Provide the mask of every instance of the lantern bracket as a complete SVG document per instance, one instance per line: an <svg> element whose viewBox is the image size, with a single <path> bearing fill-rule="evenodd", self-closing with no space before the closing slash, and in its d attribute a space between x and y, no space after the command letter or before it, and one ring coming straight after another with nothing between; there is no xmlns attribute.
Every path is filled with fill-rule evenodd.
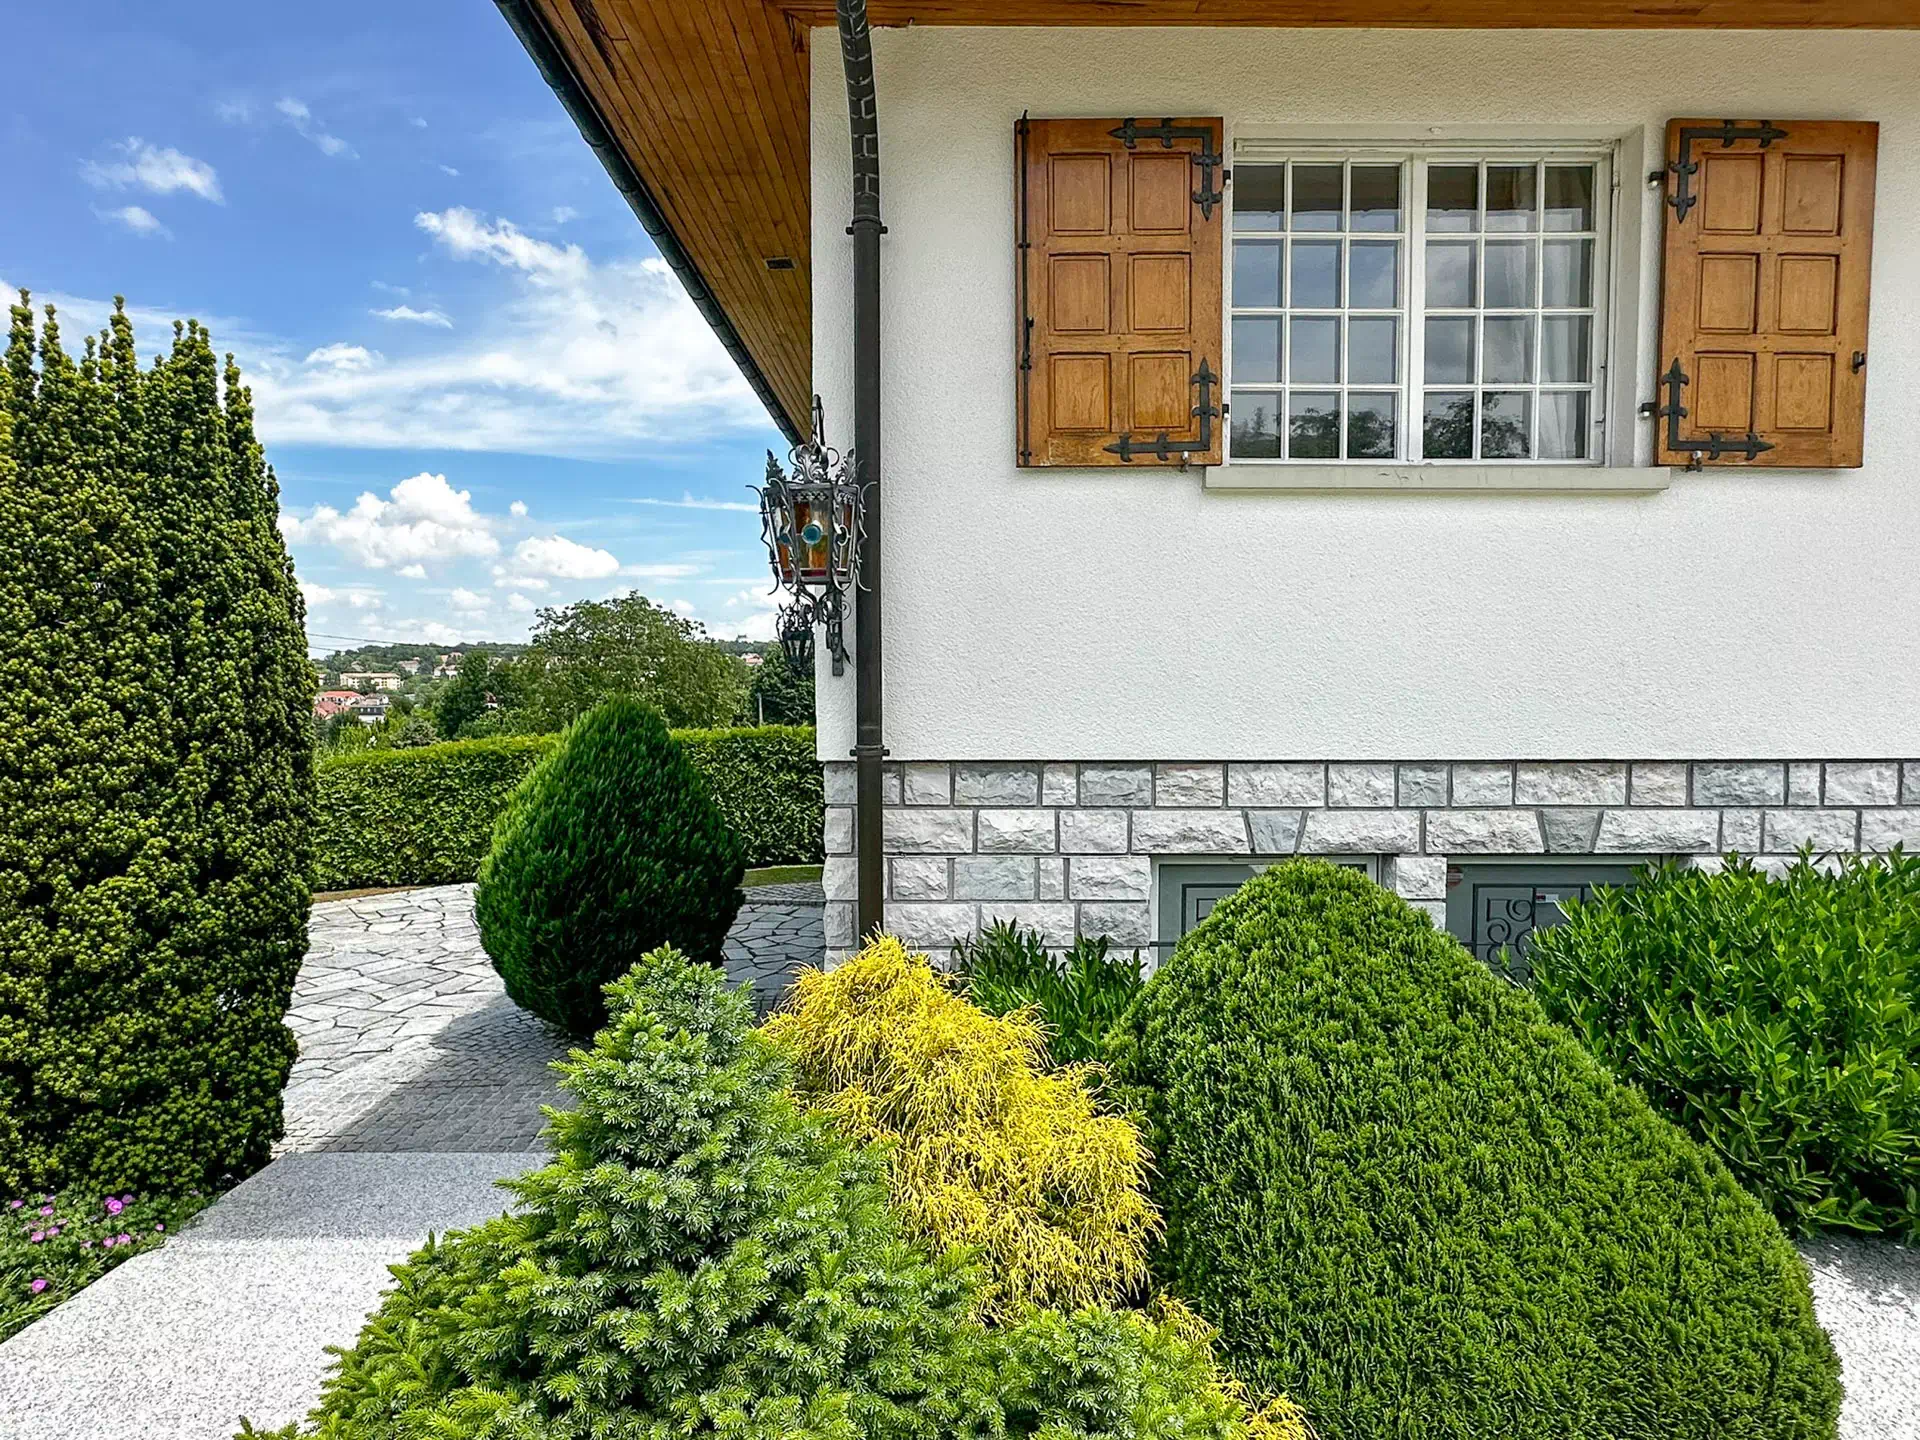
<svg viewBox="0 0 1920 1440"><path fill-rule="evenodd" d="M834 675L843 674L847 654L844 637L845 598L860 586L859 557L866 504L854 458L832 448L825 442L823 406L815 396L811 437L789 451L787 470L769 450L764 484L755 488L776 591L790 590L794 600L780 612L779 635L783 650L796 665L811 659L814 626L823 627Z"/></svg>

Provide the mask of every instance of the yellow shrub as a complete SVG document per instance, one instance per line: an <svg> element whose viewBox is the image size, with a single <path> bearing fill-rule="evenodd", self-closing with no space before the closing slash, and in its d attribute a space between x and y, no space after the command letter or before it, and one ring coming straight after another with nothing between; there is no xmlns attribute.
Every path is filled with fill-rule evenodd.
<svg viewBox="0 0 1920 1440"><path fill-rule="evenodd" d="M1008 1316L1026 1302L1067 1309L1099 1304L1118 1306L1142 1289L1147 1276L1147 1244L1160 1223L1146 1192L1147 1150L1132 1123L1096 1108L1089 1066L1048 1071L1043 1027L1031 1010L992 1017L955 993L924 959L884 935L836 970L803 972L784 1010L764 1028L794 1059L796 1098L828 1115L852 1139L891 1145L891 1191L907 1220L939 1246L964 1245L977 1250L986 1272L988 1316Z"/></svg>

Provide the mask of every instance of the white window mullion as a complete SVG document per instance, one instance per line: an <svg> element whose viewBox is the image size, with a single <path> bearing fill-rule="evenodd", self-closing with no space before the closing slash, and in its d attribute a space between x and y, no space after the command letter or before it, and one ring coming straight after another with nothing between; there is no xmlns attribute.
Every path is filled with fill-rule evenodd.
<svg viewBox="0 0 1920 1440"><path fill-rule="evenodd" d="M1403 293L1406 304L1403 402L1404 454L1410 463L1423 459L1426 278L1425 256L1427 193L1427 161L1417 157L1409 162L1405 187L1408 210L1406 221L1406 283Z"/></svg>

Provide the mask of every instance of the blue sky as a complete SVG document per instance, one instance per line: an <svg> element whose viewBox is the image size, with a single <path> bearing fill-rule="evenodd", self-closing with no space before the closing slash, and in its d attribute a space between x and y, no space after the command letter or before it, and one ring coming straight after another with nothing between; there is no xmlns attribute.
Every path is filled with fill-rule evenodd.
<svg viewBox="0 0 1920 1440"><path fill-rule="evenodd" d="M314 648L335 648L334 636L443 642L524 637L536 607L637 589L724 634L771 635L770 585L747 490L782 441L488 0L339 0L307 6L204 0L72 0L13 9L8 83L0 93L0 138L11 198L0 210L0 282L61 306L70 339L101 320L114 293L127 295L143 353L160 348L176 315L209 323L217 346L235 351L255 394L263 440L283 486L283 523L305 591Z"/></svg>

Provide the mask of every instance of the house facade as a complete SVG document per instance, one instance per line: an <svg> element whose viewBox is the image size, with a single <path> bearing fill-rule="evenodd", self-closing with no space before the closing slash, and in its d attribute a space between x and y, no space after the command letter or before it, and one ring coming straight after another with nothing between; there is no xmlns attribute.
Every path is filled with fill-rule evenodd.
<svg viewBox="0 0 1920 1440"><path fill-rule="evenodd" d="M881 788L886 926L932 948L999 918L1036 926L1056 946L1099 933L1126 947L1166 946L1259 864L1302 853L1362 866L1489 957L1550 918L1556 900L1658 856L1860 852L1920 844L1920 241L1920 18L1906 5L1700 5L1662 29L1613 4L1504 11L1506 23L1597 28L1483 28L1486 7L1363 8L1390 28L1264 24L1260 6L1214 5L1224 24L1119 24L1103 5L1016 7L954 3L911 15L875 5L872 45L885 231L881 268L886 763ZM855 406L848 82L831 14L783 10L798 60L748 59L800 87L808 232L741 235L768 268L740 284L684 220L723 316L780 408L797 415L783 338L806 313L805 376L842 444ZM853 943L855 683L818 668L831 949ZM774 257L805 262L808 303L784 310ZM653 7L628 4L624 56L641 69ZM636 139L628 147L665 190L694 181ZM595 51L562 16L585 73ZM613 113L617 83L585 81Z"/></svg>

